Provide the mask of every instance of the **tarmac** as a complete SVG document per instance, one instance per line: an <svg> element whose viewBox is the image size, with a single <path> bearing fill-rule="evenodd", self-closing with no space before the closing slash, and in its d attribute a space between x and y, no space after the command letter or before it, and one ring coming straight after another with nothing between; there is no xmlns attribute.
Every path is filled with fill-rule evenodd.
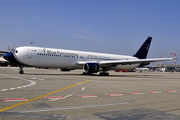
<svg viewBox="0 0 180 120"><path fill-rule="evenodd" d="M0 67L0 119L9 120L81 120L161 120L180 120L180 73L160 72L119 72L109 71L110 76L99 76L98 74L86 75L82 75L82 70L76 70L68 72L62 72L55 69L46 69L24 68L24 74L19 74L19 68L15 67Z"/></svg>

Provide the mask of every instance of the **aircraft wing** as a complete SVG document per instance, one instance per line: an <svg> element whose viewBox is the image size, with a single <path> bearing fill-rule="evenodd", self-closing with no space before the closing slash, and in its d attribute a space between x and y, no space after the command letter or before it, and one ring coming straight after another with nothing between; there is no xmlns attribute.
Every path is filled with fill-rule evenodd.
<svg viewBox="0 0 180 120"><path fill-rule="evenodd" d="M87 63L100 63L96 61L79 61L75 63L78 65L83 65Z"/></svg>
<svg viewBox="0 0 180 120"><path fill-rule="evenodd" d="M142 59L128 60L120 60L106 61L99 61L101 62L93 61L80 61L75 64L82 65L88 63L97 63L101 65L109 65L107 66L112 65L119 65L134 64L141 63L145 64L153 62L166 61L175 59L173 58L154 58L152 59Z"/></svg>
<svg viewBox="0 0 180 120"><path fill-rule="evenodd" d="M3 55L9 52L7 51L0 51L0 53L2 56L0 58L0 62L9 62L3 58Z"/></svg>
<svg viewBox="0 0 180 120"><path fill-rule="evenodd" d="M173 60L173 58L155 58L153 59L142 59L128 60L123 60L109 61L102 61L98 64L102 65L106 65L110 64L114 65L123 64L121 65L130 64L144 63L144 64L153 62L164 61Z"/></svg>
<svg viewBox="0 0 180 120"><path fill-rule="evenodd" d="M0 57L0 62L9 62L6 60L2 57Z"/></svg>

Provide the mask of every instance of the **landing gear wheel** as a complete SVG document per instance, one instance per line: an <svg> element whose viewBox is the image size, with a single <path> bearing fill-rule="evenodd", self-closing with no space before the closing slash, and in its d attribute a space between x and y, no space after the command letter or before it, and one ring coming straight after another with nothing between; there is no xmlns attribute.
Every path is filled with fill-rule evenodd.
<svg viewBox="0 0 180 120"><path fill-rule="evenodd" d="M24 74L23 67L25 66L20 66L20 67L19 71L20 69L19 74Z"/></svg>
<svg viewBox="0 0 180 120"><path fill-rule="evenodd" d="M21 74L24 74L24 71L22 70L18 72Z"/></svg>
<svg viewBox="0 0 180 120"><path fill-rule="evenodd" d="M98 74L101 76L109 76L109 73L102 72Z"/></svg>

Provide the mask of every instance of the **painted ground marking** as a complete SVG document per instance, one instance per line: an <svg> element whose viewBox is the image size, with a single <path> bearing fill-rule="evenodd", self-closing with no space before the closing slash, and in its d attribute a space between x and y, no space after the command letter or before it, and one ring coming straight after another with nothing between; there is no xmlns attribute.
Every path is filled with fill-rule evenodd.
<svg viewBox="0 0 180 120"><path fill-rule="evenodd" d="M82 92L85 88L84 86L82 89Z"/></svg>
<svg viewBox="0 0 180 120"><path fill-rule="evenodd" d="M5 98L7 99L2 99L6 102L19 101L26 101L28 99L24 98Z"/></svg>
<svg viewBox="0 0 180 120"><path fill-rule="evenodd" d="M92 95L81 95L78 97L85 98L97 97L98 96Z"/></svg>
<svg viewBox="0 0 180 120"><path fill-rule="evenodd" d="M44 97L47 99L56 99L57 98L62 99L66 98L63 96L55 96L51 97Z"/></svg>
<svg viewBox="0 0 180 120"><path fill-rule="evenodd" d="M71 88L77 86L77 85L85 83L90 81L92 80L85 80L87 81L80 82L80 83L69 86L55 91L41 96L39 96L35 98L30 99L26 101L18 103L8 107L1 109L0 108L0 112L7 111L5 110L11 109L20 105L33 101L44 97L58 92Z"/></svg>
<svg viewBox="0 0 180 120"><path fill-rule="evenodd" d="M132 92L129 94L135 94L133 95L141 94L145 94L141 92Z"/></svg>
<svg viewBox="0 0 180 120"><path fill-rule="evenodd" d="M7 91L9 89L3 89L1 90L0 91Z"/></svg>
<svg viewBox="0 0 180 120"><path fill-rule="evenodd" d="M92 105L82 106L68 107L54 108L40 109L29 110L23 111L25 110L21 111L12 111L15 112L24 113L37 112L50 111L61 110L65 110L72 109L70 110L75 109L79 109L86 108L97 107L106 106L117 105L124 104L128 104L131 102L121 102L117 103L113 103L101 104Z"/></svg>
<svg viewBox="0 0 180 120"><path fill-rule="evenodd" d="M52 101L59 100L60 99L64 99L73 95L72 94L65 96L50 97L46 97Z"/></svg>
<svg viewBox="0 0 180 120"><path fill-rule="evenodd" d="M166 92L177 92L174 90L166 90Z"/></svg>
<svg viewBox="0 0 180 120"><path fill-rule="evenodd" d="M107 94L105 95L112 96L119 96L124 94L116 93L114 94Z"/></svg>
<svg viewBox="0 0 180 120"><path fill-rule="evenodd" d="M161 91L147 91L150 93L161 93Z"/></svg>
<svg viewBox="0 0 180 120"><path fill-rule="evenodd" d="M30 86L32 86L36 84L36 82L31 80L26 79L13 76L11 76L4 74L0 74L1 75L13 78L23 80L30 82L31 83L25 86L17 87L18 89L23 88ZM4 89L0 90L1 91L15 90L17 88L11 88L7 89Z"/></svg>

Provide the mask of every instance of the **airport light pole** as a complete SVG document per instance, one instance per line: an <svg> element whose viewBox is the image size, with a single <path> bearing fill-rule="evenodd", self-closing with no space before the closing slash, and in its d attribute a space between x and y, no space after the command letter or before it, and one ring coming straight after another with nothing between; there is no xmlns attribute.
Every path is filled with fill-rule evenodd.
<svg viewBox="0 0 180 120"><path fill-rule="evenodd" d="M10 50L10 46L8 46L8 52Z"/></svg>
<svg viewBox="0 0 180 120"><path fill-rule="evenodd" d="M160 67L159 65L161 71L161 60L160 62ZM160 57L161 59L161 54Z"/></svg>
<svg viewBox="0 0 180 120"><path fill-rule="evenodd" d="M169 53L169 55L174 55L174 67L176 70L176 58L177 60L176 56L179 55L180 55L180 53Z"/></svg>

